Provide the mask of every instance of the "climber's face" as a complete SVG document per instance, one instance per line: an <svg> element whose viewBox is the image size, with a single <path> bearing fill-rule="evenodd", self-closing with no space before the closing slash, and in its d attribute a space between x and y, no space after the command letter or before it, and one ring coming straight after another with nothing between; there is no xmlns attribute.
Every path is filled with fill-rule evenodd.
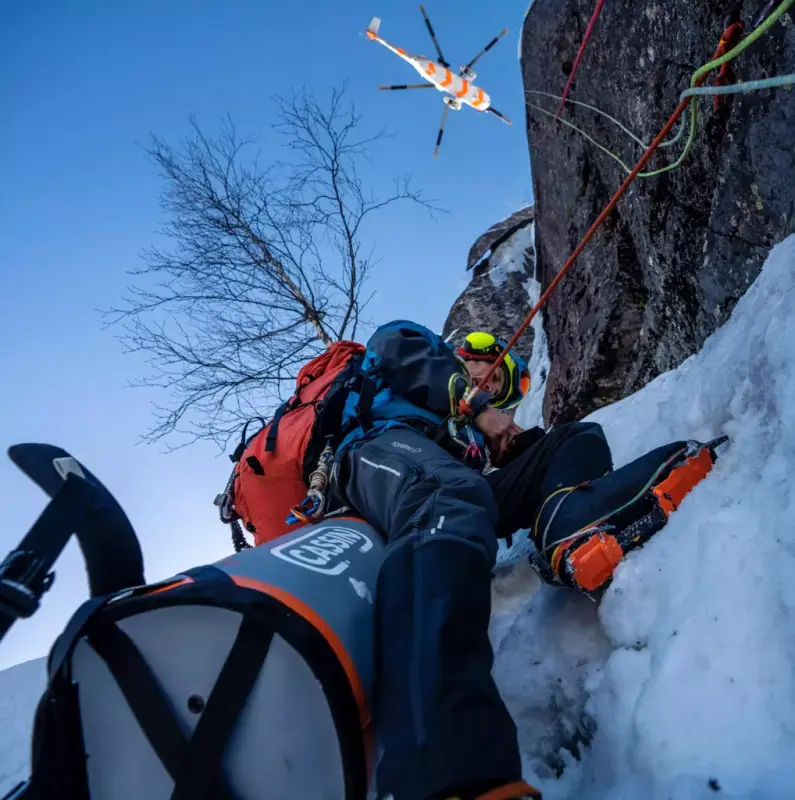
<svg viewBox="0 0 795 800"><path fill-rule="evenodd" d="M473 385L478 384L492 366L488 361L470 360L466 362L466 367ZM493 395L497 395L504 390L505 379L504 369L500 366L482 389Z"/></svg>

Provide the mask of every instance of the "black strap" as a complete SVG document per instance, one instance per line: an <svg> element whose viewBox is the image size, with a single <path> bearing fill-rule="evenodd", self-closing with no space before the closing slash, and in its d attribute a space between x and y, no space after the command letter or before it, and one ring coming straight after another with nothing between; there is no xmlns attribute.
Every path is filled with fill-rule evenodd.
<svg viewBox="0 0 795 800"><path fill-rule="evenodd" d="M447 437L449 433L447 423L447 419L445 419L434 428L431 438L433 442L437 444L441 444L443 440Z"/></svg>
<svg viewBox="0 0 795 800"><path fill-rule="evenodd" d="M171 777L175 780L188 748L188 740L179 725L169 702L164 696L159 685L148 664L128 635L114 624L98 629L89 636L89 642L97 654L103 659L113 676L147 739ZM231 799L233 795L227 792L226 797Z"/></svg>
<svg viewBox="0 0 795 800"><path fill-rule="evenodd" d="M264 418L259 416L248 419L241 432L241 439L234 452L229 457L232 462L235 463L239 462L250 440L248 436L248 429L250 424L256 420L260 421L261 426L258 432L264 429L267 424ZM257 434L252 434L252 437Z"/></svg>
<svg viewBox="0 0 795 800"><path fill-rule="evenodd" d="M262 476L265 475L265 471L262 465L258 459L253 455L246 457L246 462L251 469L254 473L254 474Z"/></svg>
<svg viewBox="0 0 795 800"><path fill-rule="evenodd" d="M176 785L170 800L197 800L216 796L212 791L213 785L222 773L221 764L225 749L258 676L269 649L274 633L262 627L249 617L244 617L234 643L196 728L176 779Z"/></svg>
<svg viewBox="0 0 795 800"><path fill-rule="evenodd" d="M89 635L89 643L107 665L147 739L176 784L170 800L200 800L211 797L221 800L234 800L234 795L222 770L222 760L226 747L262 667L274 634L244 615L236 638L190 740L183 733L169 701L164 695L156 678L131 638L114 624L101 627ZM228 582L228 575L213 567L202 567L189 572L195 578L221 576Z"/></svg>
<svg viewBox="0 0 795 800"><path fill-rule="evenodd" d="M373 426L371 410L376 395L378 391L378 384L370 377L364 374L362 380L358 403L355 409L359 423L365 432L369 431Z"/></svg>
<svg viewBox="0 0 795 800"><path fill-rule="evenodd" d="M268 452L275 452L276 443L280 421L285 412L291 409L291 405L292 401L288 401L280 406L275 413L267 433L265 451Z"/></svg>
<svg viewBox="0 0 795 800"><path fill-rule="evenodd" d="M74 614L61 634L54 643L48 658L48 677L51 682L69 657L70 657L77 642L82 636L87 625L92 619L94 615L107 601L109 597L97 597L86 601Z"/></svg>

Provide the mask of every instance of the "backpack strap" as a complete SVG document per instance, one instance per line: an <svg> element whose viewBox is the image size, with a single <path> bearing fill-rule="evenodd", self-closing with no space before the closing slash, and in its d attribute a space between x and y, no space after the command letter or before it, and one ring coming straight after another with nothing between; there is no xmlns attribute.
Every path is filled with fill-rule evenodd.
<svg viewBox="0 0 795 800"><path fill-rule="evenodd" d="M367 432L371 430L373 426L372 413L371 413L374 400L379 390L379 385L369 373L362 373L358 400L355 410L358 421L363 430Z"/></svg>
<svg viewBox="0 0 795 800"><path fill-rule="evenodd" d="M299 394L296 394L277 409L270 424L266 438L266 442L265 451L270 453L275 451L280 422L284 414L289 411L293 410L301 405ZM301 388L308 384L304 383Z"/></svg>
<svg viewBox="0 0 795 800"><path fill-rule="evenodd" d="M194 800L217 796L208 789L220 778L223 783L221 766L224 752L256 681L269 650L273 637L273 631L264 629L250 617L244 616L234 643L199 720L176 778L176 786L170 800Z"/></svg>
<svg viewBox="0 0 795 800"><path fill-rule="evenodd" d="M148 664L130 637L115 624L110 624L91 633L89 639L92 648L107 666L148 741L175 784L187 754L189 744ZM234 797L228 786L220 786L218 796L230 800Z"/></svg>
<svg viewBox="0 0 795 800"><path fill-rule="evenodd" d="M223 755L267 656L273 637L273 632L263 627L250 616L243 615L237 635L208 699L197 698L195 711L201 715L191 737L186 737L154 674L132 639L115 623L99 625L88 634L88 641L109 669L143 732L175 784L170 800L232 800L236 797L222 771ZM232 584L231 578L217 567L207 566L191 570L184 574L200 579L206 577Z"/></svg>
<svg viewBox="0 0 795 800"><path fill-rule="evenodd" d="M250 440L247 435L249 426L252 422L256 420L260 421L261 426L258 432L265 428L267 424L266 420L262 417L258 416L247 420L241 432L241 439L234 452L229 457L232 462L235 463L239 462ZM257 434L252 434L252 437Z"/></svg>
<svg viewBox="0 0 795 800"><path fill-rule="evenodd" d="M52 682L60 671L65 662L70 658L77 642L83 635L86 628L95 615L109 600L108 596L92 598L82 604L74 614L61 634L55 641L48 657L47 668L49 681Z"/></svg>

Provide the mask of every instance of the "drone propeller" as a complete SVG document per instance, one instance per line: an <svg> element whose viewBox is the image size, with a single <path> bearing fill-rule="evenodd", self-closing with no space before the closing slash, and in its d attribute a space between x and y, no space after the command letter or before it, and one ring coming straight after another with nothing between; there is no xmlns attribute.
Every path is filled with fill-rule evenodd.
<svg viewBox="0 0 795 800"><path fill-rule="evenodd" d="M446 121L447 117L450 107L446 102L444 108L442 119L440 127L438 134L435 149L433 153L435 159L438 155L442 140Z"/></svg>
<svg viewBox="0 0 795 800"><path fill-rule="evenodd" d="M415 89L419 89L436 88L432 83L423 83L421 84L406 84L402 85L380 86L377 89L384 91Z"/></svg>
<svg viewBox="0 0 795 800"><path fill-rule="evenodd" d="M423 5L421 3L420 8L430 35L438 55L439 63L448 69L450 65L444 58L433 28Z"/></svg>
<svg viewBox="0 0 795 800"><path fill-rule="evenodd" d="M506 117L494 108L490 106L486 111L493 114L503 121L508 125L512 125L511 120Z"/></svg>
<svg viewBox="0 0 795 800"><path fill-rule="evenodd" d="M463 67L461 68L460 75L463 75L484 55L509 31L506 27L486 45L476 56Z"/></svg>

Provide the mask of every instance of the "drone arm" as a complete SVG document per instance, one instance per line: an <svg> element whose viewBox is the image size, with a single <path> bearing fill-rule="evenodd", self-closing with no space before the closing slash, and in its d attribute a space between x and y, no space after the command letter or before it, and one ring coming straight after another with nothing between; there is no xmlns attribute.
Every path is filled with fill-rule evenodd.
<svg viewBox="0 0 795 800"><path fill-rule="evenodd" d="M484 55L509 31L506 27L486 45L477 55L462 68L460 74L464 74L468 70Z"/></svg>

